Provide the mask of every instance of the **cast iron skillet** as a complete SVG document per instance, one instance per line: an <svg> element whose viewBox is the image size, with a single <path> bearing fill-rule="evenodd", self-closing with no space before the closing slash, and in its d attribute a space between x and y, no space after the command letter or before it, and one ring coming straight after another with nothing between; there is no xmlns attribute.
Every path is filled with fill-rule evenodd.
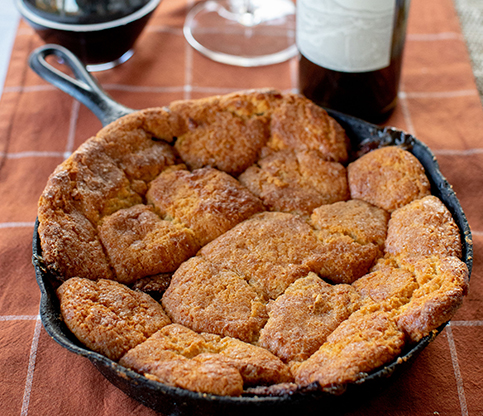
<svg viewBox="0 0 483 416"><path fill-rule="evenodd" d="M245 395L241 397L224 397L193 392L152 381L83 346L66 327L62 320L55 289L58 284L43 265L37 220L33 238L33 262L41 295L40 313L42 322L49 335L62 346L72 352L88 358L101 373L113 384L130 396L147 406L166 415L248 415L319 414L339 414L357 407L360 402L375 397L387 384L387 378L406 369L420 352L441 332L445 325L406 350L393 362L368 374L356 383L322 391L314 385L282 396L265 396ZM354 148L363 151L381 146L393 144L402 146L414 154L423 165L431 183L432 193L441 199L449 209L460 229L463 246L463 258L471 275L473 252L471 232L465 215L451 186L441 174L436 159L427 146L412 136L392 128L382 128L349 116L328 110L330 114L345 128ZM135 111L116 102L105 93L76 57L67 50L56 45L44 45L31 54L29 64L38 75L83 103L106 125L120 117ZM72 70L75 79L52 67L45 59L50 55L54 55Z"/></svg>

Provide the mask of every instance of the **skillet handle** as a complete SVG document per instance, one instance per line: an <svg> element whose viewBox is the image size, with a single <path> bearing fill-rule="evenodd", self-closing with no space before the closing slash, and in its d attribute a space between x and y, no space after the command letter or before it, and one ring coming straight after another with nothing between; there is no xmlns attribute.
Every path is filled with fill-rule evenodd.
<svg viewBox="0 0 483 416"><path fill-rule="evenodd" d="M104 127L108 124L123 116L133 112L134 110L120 104L110 97L100 86L92 75L87 71L85 67L75 55L67 49L61 46L53 44L48 44L38 48L32 52L29 58L29 64L32 70L45 80L74 98L83 104L91 110L101 122ZM55 68L45 60L49 55L54 55L73 72L75 78L69 76Z"/></svg>

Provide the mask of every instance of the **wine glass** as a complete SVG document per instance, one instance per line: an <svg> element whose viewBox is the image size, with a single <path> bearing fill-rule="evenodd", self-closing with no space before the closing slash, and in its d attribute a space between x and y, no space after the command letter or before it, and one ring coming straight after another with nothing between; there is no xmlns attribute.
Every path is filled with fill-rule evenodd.
<svg viewBox="0 0 483 416"><path fill-rule="evenodd" d="M186 18L183 30L186 39L191 46L203 54L215 61L227 64L245 67L268 65L285 61L297 54L297 49L295 43L295 6L292 0L210 0L196 4L189 12Z"/></svg>

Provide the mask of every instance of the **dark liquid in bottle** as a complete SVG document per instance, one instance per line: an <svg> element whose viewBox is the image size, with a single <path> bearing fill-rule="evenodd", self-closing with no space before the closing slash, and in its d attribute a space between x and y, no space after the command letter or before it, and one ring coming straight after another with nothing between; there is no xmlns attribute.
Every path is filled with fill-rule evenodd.
<svg viewBox="0 0 483 416"><path fill-rule="evenodd" d="M299 86L300 92L320 106L332 109L361 118L374 123L380 123L387 119L396 106L406 28L408 1L404 0L397 0L396 11L392 43L391 57L389 66L376 71L348 73L331 70L317 65L301 54L299 64Z"/></svg>

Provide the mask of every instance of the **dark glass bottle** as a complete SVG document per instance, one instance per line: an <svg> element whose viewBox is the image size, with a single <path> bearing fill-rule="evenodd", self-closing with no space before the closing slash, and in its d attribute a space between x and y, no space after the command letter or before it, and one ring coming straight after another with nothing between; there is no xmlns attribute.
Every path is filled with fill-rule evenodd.
<svg viewBox="0 0 483 416"><path fill-rule="evenodd" d="M336 110L376 123L383 122L392 112L396 106L405 38L409 0L374 0L374 10L360 10L366 6L361 6L347 18L340 15L347 10L343 6L354 4L354 0L317 0L315 13L311 8L315 0L297 0L298 12L306 16L297 16L297 42L300 51L299 72L299 91L320 106ZM386 57L377 63L377 58L370 60L370 53L376 53L379 47L386 48ZM373 26L380 30L376 35L371 33L371 13L375 11L379 21ZM325 28L329 27L329 34L318 37L317 30L320 24L326 24ZM345 61L341 65L336 55L341 49L346 54ZM388 8L385 14L377 8L378 4L384 3ZM319 57L316 47L328 52L325 56ZM364 71L364 65L372 65L377 67ZM344 32L343 26L349 22L351 26ZM312 44L305 48L303 42L308 40ZM362 34L357 34L358 27L362 27ZM388 37L387 41L381 40L381 36ZM320 19L311 24L310 19ZM304 53L304 49L308 49L308 57ZM320 17L328 18L325 23ZM386 19L392 19L389 26ZM363 18L357 20L361 12ZM307 2L308 7L301 11ZM336 13L334 20L331 14ZM358 52L362 56L358 60ZM340 25L337 19L342 19ZM329 43L334 39L334 44Z"/></svg>

